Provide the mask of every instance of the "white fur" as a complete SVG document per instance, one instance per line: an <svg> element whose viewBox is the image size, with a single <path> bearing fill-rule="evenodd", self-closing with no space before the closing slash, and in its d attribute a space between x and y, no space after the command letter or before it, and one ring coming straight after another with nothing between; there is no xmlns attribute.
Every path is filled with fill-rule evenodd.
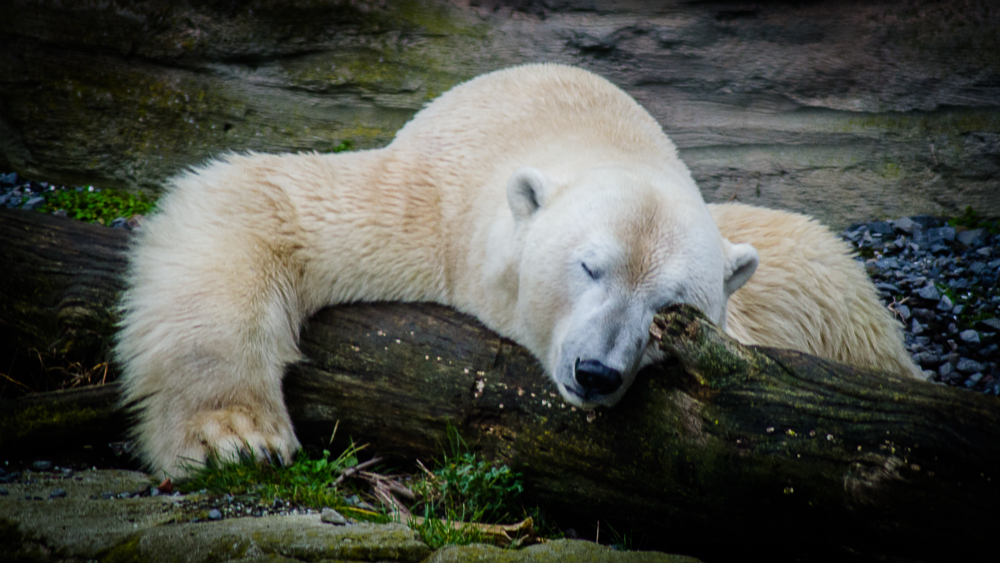
<svg viewBox="0 0 1000 563"><path fill-rule="evenodd" d="M655 309L672 302L692 303L722 325L726 322L726 298L753 274L758 255L749 244L730 244L719 233L689 173L657 123L627 95L608 82L586 71L557 65L529 65L485 75L453 89L422 111L384 149L327 155L232 155L176 177L133 248L116 355L124 369L125 401L136 406L138 452L154 471L183 477L185 460L200 463L212 448L227 457L245 447L290 458L298 447L279 384L285 366L299 358L297 343L300 324L323 305L362 300L432 301L456 307L530 349L541 361L566 400L580 406L611 405L624 393L647 354L648 328ZM576 360L593 359L622 372L623 385L604 396L581 389L573 374Z"/></svg>
<svg viewBox="0 0 1000 563"><path fill-rule="evenodd" d="M730 300L727 331L743 343L798 350L853 365L883 370L897 375L921 377L921 372L903 346L902 327L879 301L874 286L859 263L852 259L849 246L816 221L804 215L732 203L708 206L722 234L733 241L752 242L760 256L760 264L753 276Z"/></svg>

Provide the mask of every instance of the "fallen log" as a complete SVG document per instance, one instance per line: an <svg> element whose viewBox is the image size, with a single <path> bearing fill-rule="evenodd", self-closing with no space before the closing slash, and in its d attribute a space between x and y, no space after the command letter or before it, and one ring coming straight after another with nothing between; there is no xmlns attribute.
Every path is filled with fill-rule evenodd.
<svg viewBox="0 0 1000 563"><path fill-rule="evenodd" d="M711 562L759 554L775 560L885 560L930 561L958 558L991 547L990 523L1000 500L994 469L1000 461L1000 401L992 397L852 368L799 353L739 345L689 308L660 312L650 332L677 361L645 369L619 406L590 412L564 405L529 352L456 311L430 304L361 304L324 309L303 330L302 348L307 360L291 368L285 379L286 400L303 443L325 445L339 420L338 441L369 442L381 455L428 459L444 451L448 424L455 427L472 447L521 471L532 494L563 525L572 525L586 538L599 520L649 547L694 555ZM63 303L54 295L90 295L75 302L75 310L108 307L120 285L124 236L97 234L96 227L29 213L0 211L0 271L4 277L0 302L4 330L30 326L25 300L34 295L8 276L23 275L47 291L37 294L47 303ZM58 306L36 306L31 312L39 326L59 326L67 317ZM0 450L46 439L43 431L16 434L2 430ZM97 310L71 318L91 321L69 328L99 332L113 325ZM5 337L38 348L50 332L26 330ZM2 404L4 427L21 419L23 399ZM92 263L85 269L55 254L56 250Z"/></svg>

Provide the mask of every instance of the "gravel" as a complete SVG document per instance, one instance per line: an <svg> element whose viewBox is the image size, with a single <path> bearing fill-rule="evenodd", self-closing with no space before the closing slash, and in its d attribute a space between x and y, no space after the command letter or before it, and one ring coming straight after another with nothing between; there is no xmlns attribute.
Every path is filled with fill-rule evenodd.
<svg viewBox="0 0 1000 563"><path fill-rule="evenodd" d="M1000 332L1000 292L997 287L1000 270L1000 235L991 233L990 226L996 232L1000 222L968 228L949 225L942 218L920 215L891 220L855 224L840 234L857 252L857 260L865 266L885 304L905 328L905 345L929 381L1000 395L1000 355L997 336ZM65 187L27 180L14 173L0 174L0 207L34 209L43 203L47 195L58 190L94 191L94 187ZM138 223L121 216L110 223L113 228L134 229Z"/></svg>
<svg viewBox="0 0 1000 563"><path fill-rule="evenodd" d="M941 218L922 215L853 225L840 236L859 252L857 260L864 264L883 301L905 328L905 346L930 381L996 395L1000 393L1000 356L997 336L1000 332L1000 292L997 287L1000 274L1000 235L994 234L1000 222L969 228L949 225Z"/></svg>

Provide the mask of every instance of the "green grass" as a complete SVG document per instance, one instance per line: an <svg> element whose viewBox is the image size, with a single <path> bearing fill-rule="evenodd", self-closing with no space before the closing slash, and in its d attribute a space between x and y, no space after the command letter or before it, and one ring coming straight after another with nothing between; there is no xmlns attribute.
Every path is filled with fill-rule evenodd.
<svg viewBox="0 0 1000 563"><path fill-rule="evenodd" d="M505 465L490 463L468 451L468 447L453 428L448 428L451 454L438 462L435 468L414 482L411 487L419 499L412 509L413 513L425 517L422 523L411 521L410 525L430 547L436 549L444 545L462 545L486 541L482 530L473 526L456 526L455 523L472 522L487 524L514 524L530 516L540 521L539 509L526 510L518 503L519 497L524 490L521 475Z"/></svg>
<svg viewBox="0 0 1000 563"><path fill-rule="evenodd" d="M993 235L1000 234L1000 220L988 220L981 217L971 206L967 206L962 215L947 221L948 225L954 227L959 226L963 226L969 229L983 228Z"/></svg>
<svg viewBox="0 0 1000 563"><path fill-rule="evenodd" d="M349 139L345 139L331 149L331 152L335 153L346 152L352 150L353 146L353 142Z"/></svg>
<svg viewBox="0 0 1000 563"><path fill-rule="evenodd" d="M204 465L196 469L190 478L178 483L178 489L186 493L199 491L219 495L247 495L269 505L275 498L303 507L318 509L330 507L352 518L369 521L387 522L390 518L383 513L358 508L347 503L344 497L353 493L351 489L334 487L335 480L347 469L358 464L357 454L361 449L352 445L334 459L329 451L323 450L321 455L312 456L302 451L292 464L283 466L258 462L253 454L245 454L234 460L221 460L216 456L210 456Z"/></svg>
<svg viewBox="0 0 1000 563"><path fill-rule="evenodd" d="M515 524L530 516L539 525L543 520L538 508L526 509L517 502L524 488L519 475L505 465L490 463L471 453L456 431L449 429L451 453L420 477L406 481L400 476L399 482L406 482L417 498L409 508L413 515L423 517L422 521L411 520L407 523L431 547L436 549L444 545L461 545L490 541L486 533L479 527L466 524ZM212 455L204 465L193 469L191 477L177 484L178 490L186 493L203 491L208 494L243 496L269 505L276 499L301 507L320 509L330 507L351 518L386 523L398 517L386 509L364 510L346 502L346 496L365 493L350 488L356 481L349 480L338 487L333 484L346 470L357 465L359 448L352 445L335 458L326 449L319 455L300 452L294 463L286 466L261 463L251 454L241 455L238 459L224 460Z"/></svg>
<svg viewBox="0 0 1000 563"><path fill-rule="evenodd" d="M130 217L136 214L146 215L152 210L154 203L143 194L135 194L106 189L90 191L86 190L66 189L41 193L47 201L36 210L48 213L61 209L67 211L67 216L79 220L107 225L119 217Z"/></svg>

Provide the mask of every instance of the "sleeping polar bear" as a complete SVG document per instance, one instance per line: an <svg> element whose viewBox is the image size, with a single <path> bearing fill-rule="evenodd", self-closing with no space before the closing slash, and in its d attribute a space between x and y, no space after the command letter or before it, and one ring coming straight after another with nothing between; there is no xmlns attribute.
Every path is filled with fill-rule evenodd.
<svg viewBox="0 0 1000 563"><path fill-rule="evenodd" d="M134 434L140 456L154 472L179 477L213 450L225 459L243 449L290 459L299 446L282 398L281 379L286 365L299 359L297 343L301 323L324 305L354 301L433 301L457 308L529 349L541 362L565 400L579 406L613 405L628 388L639 368L655 359L647 334L655 310L669 303L691 303L720 325L727 326L727 300L758 269L758 252L741 235L758 234L734 218L736 244L721 235L689 172L657 122L630 97L605 80L580 69L548 64L523 66L482 76L450 90L418 114L386 148L341 154L233 155L176 177L132 249L116 355L123 369L124 402L137 410ZM814 228L821 240L816 295L788 289L803 272L781 280L783 269L808 263L815 254L760 267L775 274L745 296L746 308L729 312L729 332L756 344L787 345L864 365L875 364L881 356L904 357L899 330L875 299L873 287L826 231L802 217L772 211ZM822 298L842 290L841 270L855 273L846 292L870 297L858 314L828 315L827 308L853 307L856 303ZM798 318L806 318L809 333L788 336ZM722 214L754 215L753 208L724 207ZM850 341L851 350L825 349L826 344ZM901 360L896 372L912 369Z"/></svg>

